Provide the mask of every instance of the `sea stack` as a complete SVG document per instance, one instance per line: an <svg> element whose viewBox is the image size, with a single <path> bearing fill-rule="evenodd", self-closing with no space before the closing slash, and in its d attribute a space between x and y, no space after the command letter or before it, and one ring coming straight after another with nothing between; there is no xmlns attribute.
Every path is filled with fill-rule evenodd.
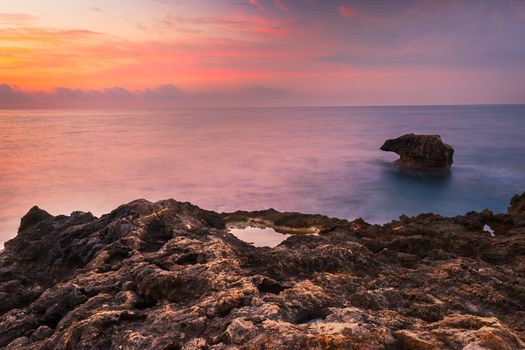
<svg viewBox="0 0 525 350"><path fill-rule="evenodd" d="M397 138L386 140L380 149L384 151L393 152L397 153L401 157L394 164L404 169L421 170L447 170L452 166L454 150L450 145L444 143L439 135L425 135L407 134Z"/></svg>

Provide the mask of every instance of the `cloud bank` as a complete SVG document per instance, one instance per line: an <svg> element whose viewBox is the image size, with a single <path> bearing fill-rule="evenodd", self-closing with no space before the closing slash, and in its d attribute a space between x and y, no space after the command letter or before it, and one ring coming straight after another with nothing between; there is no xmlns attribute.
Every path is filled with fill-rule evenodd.
<svg viewBox="0 0 525 350"><path fill-rule="evenodd" d="M186 92L172 84L165 84L157 87L131 91L121 87L115 87L98 90L88 90L60 87L48 92L42 91L27 92L14 85L0 84L0 109L15 109L54 108L58 109L71 108L88 108L92 109L113 108L123 109L132 108L157 109L189 107L204 107L256 106L267 103L274 104L286 103L289 96L286 91L259 86L251 86L236 90L220 92Z"/></svg>
<svg viewBox="0 0 525 350"><path fill-rule="evenodd" d="M525 0L377 0L117 0L92 4L71 1L66 10L60 0L27 0L24 7L15 1L6 3L0 10L0 80L3 84L0 106L19 106L23 101L30 106L59 105L62 97L64 105L84 105L93 100L100 105L221 105L308 104L321 105L499 103L525 103ZM168 81L170 88L161 87Z"/></svg>

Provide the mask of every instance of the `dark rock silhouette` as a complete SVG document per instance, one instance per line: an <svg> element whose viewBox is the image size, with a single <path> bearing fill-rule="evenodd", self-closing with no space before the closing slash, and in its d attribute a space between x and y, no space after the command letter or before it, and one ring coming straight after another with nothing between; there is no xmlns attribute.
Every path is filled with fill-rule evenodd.
<svg viewBox="0 0 525 350"><path fill-rule="evenodd" d="M439 135L425 135L407 134L397 138L386 140L380 149L384 151L394 152L400 155L400 159L394 163L400 167L407 169L422 170L449 169L453 162L454 149L450 146L444 143Z"/></svg>
<svg viewBox="0 0 525 350"><path fill-rule="evenodd" d="M154 203L138 200L122 206L98 219L89 213L75 212L70 216L53 216L35 206L23 219L18 235L6 244L0 255L0 348L13 349L404 349L524 349L525 323L525 194L513 198L507 214L494 214L487 210L450 218L432 214L401 218L383 226L368 224L362 220L349 221L296 213L281 213L274 210L220 214L200 209L192 204L168 200ZM271 226L294 234L275 248L257 248L239 240L227 231L230 226L247 224ZM495 237L482 230L488 224L495 232Z"/></svg>

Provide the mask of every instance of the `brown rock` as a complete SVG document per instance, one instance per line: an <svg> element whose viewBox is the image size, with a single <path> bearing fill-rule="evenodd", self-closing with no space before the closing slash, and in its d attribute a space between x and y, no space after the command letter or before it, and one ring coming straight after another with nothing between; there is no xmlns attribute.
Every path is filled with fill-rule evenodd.
<svg viewBox="0 0 525 350"><path fill-rule="evenodd" d="M419 170L432 169L447 169L451 167L453 160L454 149L450 146L444 143L439 135L425 135L407 134L395 139L386 140L380 149L384 151L394 152L400 155L400 159L394 163L402 168Z"/></svg>
<svg viewBox="0 0 525 350"><path fill-rule="evenodd" d="M442 345L434 339L428 340L423 338L422 336L408 330L401 330L394 333L394 336L398 339L402 349L409 350L433 350L438 349L442 347ZM429 336L427 334L427 339Z"/></svg>
<svg viewBox="0 0 525 350"><path fill-rule="evenodd" d="M207 350L208 346L206 340L202 338L196 338L191 340L182 347L182 350Z"/></svg>
<svg viewBox="0 0 525 350"><path fill-rule="evenodd" d="M521 196L513 199L509 214L475 213L449 218L431 214L408 217L380 226L357 220L353 222L316 215L270 211L216 214L189 204L170 200L153 203L143 200L131 202L100 218L81 212L54 217L36 208L25 218L18 236L7 243L0 255L0 348L19 349L180 349L191 350L244 348L251 349L525 349L525 237L520 221L525 214ZM294 235L275 248L256 248L234 237L225 227L255 223L293 229ZM488 222L498 230L495 236L485 234L481 228ZM319 235L305 235L314 226Z"/></svg>
<svg viewBox="0 0 525 350"><path fill-rule="evenodd" d="M241 345L251 338L253 338L257 335L258 331L257 327L255 327L253 323L243 318L235 318L230 324L227 328L225 332L225 336L230 343L234 344Z"/></svg>
<svg viewBox="0 0 525 350"><path fill-rule="evenodd" d="M37 342L42 340L48 337L54 333L52 329L45 325L41 326L37 329L35 331L31 336L30 340L32 341L30 342Z"/></svg>

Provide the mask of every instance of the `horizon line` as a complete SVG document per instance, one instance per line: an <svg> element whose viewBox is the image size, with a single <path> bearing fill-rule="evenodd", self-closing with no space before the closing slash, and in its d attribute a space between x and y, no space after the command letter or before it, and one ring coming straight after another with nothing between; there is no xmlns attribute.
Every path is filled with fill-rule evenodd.
<svg viewBox="0 0 525 350"><path fill-rule="evenodd" d="M43 111L62 110L60 111L71 110L100 111L112 110L110 111L155 111L178 110L219 109L263 109L284 108L288 108L292 109L297 108L381 108L404 107L472 107L495 106L525 106L525 102L521 103L473 103L451 104L405 104L351 105L279 105L263 106L259 105L247 106L204 106L206 107L191 106L148 108L134 107L136 108L108 107L103 108L91 107L66 107L62 108L58 107L48 108L34 107L20 108L16 107L12 108L0 108L0 111Z"/></svg>

